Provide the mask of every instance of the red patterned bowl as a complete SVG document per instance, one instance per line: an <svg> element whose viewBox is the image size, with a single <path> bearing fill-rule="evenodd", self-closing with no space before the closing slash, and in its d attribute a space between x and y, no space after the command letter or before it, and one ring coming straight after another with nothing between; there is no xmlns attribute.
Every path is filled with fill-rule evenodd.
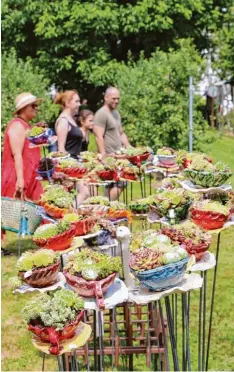
<svg viewBox="0 0 234 372"><path fill-rule="evenodd" d="M65 232L54 237L53 237L46 239L37 239L33 238L33 240L38 247L42 248L51 249L54 251L61 251L66 249L70 247L71 245L72 240L75 235L76 230L75 226L71 226L71 228L66 231Z"/></svg>
<svg viewBox="0 0 234 372"><path fill-rule="evenodd" d="M56 168L57 173L58 172L62 172L68 176L72 178L79 178L77 179L83 178L83 176L89 171L85 168L68 168L70 167L64 168L60 168L58 165Z"/></svg>
<svg viewBox="0 0 234 372"><path fill-rule="evenodd" d="M57 274L59 271L60 265L60 261L57 261L57 262L53 264L46 267L36 269L32 270L32 274L29 276L25 278L25 271L19 271L18 275L24 282L33 287L37 288L41 288L50 286L56 283L57 279Z"/></svg>
<svg viewBox="0 0 234 372"><path fill-rule="evenodd" d="M114 281L117 274L116 272L111 274L105 278L101 280L97 280L89 281L77 276L71 274L65 270L64 269L63 273L65 276L68 284L72 287L75 292L84 297L95 297L99 310L104 310L105 307L103 295L111 285Z"/></svg>
<svg viewBox="0 0 234 372"><path fill-rule="evenodd" d="M127 218L130 223L132 220L132 215L130 211L126 210L115 210L110 208L108 212L108 217L111 218L116 219Z"/></svg>
<svg viewBox="0 0 234 372"><path fill-rule="evenodd" d="M190 211L190 217L193 222L199 226L203 228L208 230L219 229L223 227L224 223L228 220L229 216L230 215L223 215L225 214L209 211L205 211L197 209L191 206Z"/></svg>
<svg viewBox="0 0 234 372"><path fill-rule="evenodd" d="M95 204L91 205L81 205L78 209L78 213L82 215L86 215L92 216L90 215L100 216L98 217L102 216L102 217L106 215L108 213L109 207L107 206L103 206L98 204Z"/></svg>
<svg viewBox="0 0 234 372"><path fill-rule="evenodd" d="M197 261L201 259L205 252L209 249L211 242L211 235L209 240L206 241L200 240L196 245L191 238L187 238L178 230L170 227L166 227L162 229L162 234L164 234L168 236L173 242L177 242L184 245L184 249L185 248L189 255L194 255Z"/></svg>
<svg viewBox="0 0 234 372"><path fill-rule="evenodd" d="M52 204L46 203L44 203L42 204L45 210L45 211L48 215L57 219L58 218L62 218L66 214L70 211L69 210L68 208L60 208Z"/></svg>
<svg viewBox="0 0 234 372"><path fill-rule="evenodd" d="M107 170L105 171L98 171L96 172L100 179L104 180L105 181L109 180L118 181L118 173L115 171L111 170Z"/></svg>
<svg viewBox="0 0 234 372"><path fill-rule="evenodd" d="M93 227L94 226L96 222L94 218L91 218L89 217L82 220L78 221L72 223L72 225L74 225L76 230L75 231L75 236L81 236L85 235L90 232Z"/></svg>
<svg viewBox="0 0 234 372"><path fill-rule="evenodd" d="M141 164L141 163L147 160L150 155L150 153L148 152L145 153L137 156L127 156L127 159L133 164L138 166L139 168Z"/></svg>
<svg viewBox="0 0 234 372"><path fill-rule="evenodd" d="M138 178L135 174L131 173L129 173L123 170L120 175L120 179L121 178L128 180L136 181Z"/></svg>
<svg viewBox="0 0 234 372"><path fill-rule="evenodd" d="M84 311L80 311L82 312L79 312L74 320L66 325L64 327L62 330L58 331L53 327L50 327L44 326L40 324L28 324L28 329L38 337L39 337L41 341L50 343L51 344L50 349L50 353L54 355L58 355L62 348L60 344L61 341L69 339L73 337L74 337L76 331L79 323L83 317L84 313ZM33 322L31 323L35 323L37 322Z"/></svg>

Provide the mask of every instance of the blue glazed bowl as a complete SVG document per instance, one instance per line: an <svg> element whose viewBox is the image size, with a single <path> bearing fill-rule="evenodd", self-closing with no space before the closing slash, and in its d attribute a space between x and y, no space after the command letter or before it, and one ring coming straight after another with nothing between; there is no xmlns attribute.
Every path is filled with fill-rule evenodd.
<svg viewBox="0 0 234 372"><path fill-rule="evenodd" d="M32 137L28 137L28 139L32 144L37 145L42 144L47 142L48 138L50 135L47 129L46 131L45 131L39 135Z"/></svg>
<svg viewBox="0 0 234 372"><path fill-rule="evenodd" d="M187 265L189 259L188 257L180 261L169 264L150 270L139 272L131 269L131 271L135 277L139 280L141 284L147 288L152 291L163 291L171 288L176 286L180 284L183 278Z"/></svg>
<svg viewBox="0 0 234 372"><path fill-rule="evenodd" d="M53 168L47 171L41 171L37 170L38 175L44 179L46 179L51 178L55 170L55 168Z"/></svg>

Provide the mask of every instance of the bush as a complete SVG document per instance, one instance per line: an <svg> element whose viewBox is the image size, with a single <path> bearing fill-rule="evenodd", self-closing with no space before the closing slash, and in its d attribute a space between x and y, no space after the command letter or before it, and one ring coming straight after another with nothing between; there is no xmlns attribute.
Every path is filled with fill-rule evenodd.
<svg viewBox="0 0 234 372"><path fill-rule="evenodd" d="M2 57L2 130L2 136L9 121L12 119L15 108L15 99L17 95L23 92L30 92L36 96L44 99L40 106L35 122L44 121L48 122L55 119L58 113L58 107L54 105L49 95L48 90L49 80L44 77L42 72L35 68L33 68L31 60L29 58L25 63L23 60L17 59L15 49L11 49L10 53L4 53Z"/></svg>
<svg viewBox="0 0 234 372"><path fill-rule="evenodd" d="M164 145L176 148L188 149L188 108L189 92L188 94L189 76L191 75L198 81L202 66L202 61L199 55L193 46L187 41L181 41L181 46L179 50L168 53L156 51L148 61L143 54L137 63L129 62L128 65L122 65L119 69L114 82L121 92L120 111L124 128L133 145L147 145L155 149ZM199 109L201 101L200 97L194 96L194 149L199 149L200 145L205 137L206 122L203 120L202 113Z"/></svg>

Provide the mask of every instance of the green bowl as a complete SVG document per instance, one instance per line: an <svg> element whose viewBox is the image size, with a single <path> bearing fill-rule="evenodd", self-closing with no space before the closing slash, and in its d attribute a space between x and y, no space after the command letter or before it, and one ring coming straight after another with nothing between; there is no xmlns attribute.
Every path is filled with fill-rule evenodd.
<svg viewBox="0 0 234 372"><path fill-rule="evenodd" d="M191 169L185 169L184 171L184 175L191 181L196 185L202 186L206 188L213 187L218 187L224 184L225 181L232 176L232 172L225 172L219 171L221 172L215 172L199 171Z"/></svg>

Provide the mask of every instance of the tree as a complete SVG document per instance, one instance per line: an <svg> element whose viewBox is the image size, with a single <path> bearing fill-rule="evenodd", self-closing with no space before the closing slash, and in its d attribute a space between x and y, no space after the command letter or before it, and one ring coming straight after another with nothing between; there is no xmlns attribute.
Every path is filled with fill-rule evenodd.
<svg viewBox="0 0 234 372"><path fill-rule="evenodd" d="M44 99L40 105L39 112L36 118L36 121L49 121L55 118L58 113L58 107L54 105L48 93L49 80L45 78L38 68L34 68L30 59L25 62L21 59L17 59L16 53L13 49L8 53L3 53L2 60L2 134L4 134L4 130L7 124L12 118L12 114L15 109L15 97L22 92L30 92L39 97Z"/></svg>

